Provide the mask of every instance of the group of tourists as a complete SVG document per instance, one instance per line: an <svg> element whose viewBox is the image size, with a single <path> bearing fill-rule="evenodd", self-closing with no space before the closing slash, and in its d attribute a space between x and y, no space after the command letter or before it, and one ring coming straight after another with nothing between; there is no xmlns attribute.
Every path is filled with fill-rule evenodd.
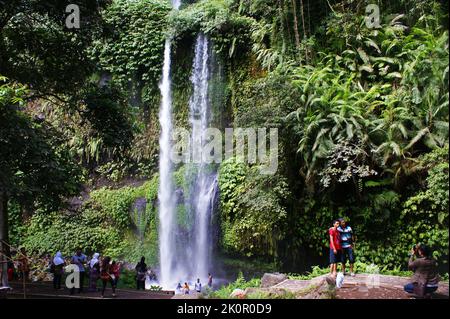
<svg viewBox="0 0 450 319"><path fill-rule="evenodd" d="M120 275L122 264L113 260L108 256L101 256L100 253L94 253L89 259L79 247L72 256L64 258L60 250L53 256L47 254L39 258L42 269L53 274L53 289L58 290L63 289L62 283L64 274L74 272L78 273L76 277L78 283L72 282L73 286L68 289L71 295L84 292L86 279L88 279L88 292L95 292L100 291L103 298L106 288L109 284L112 289L112 296L116 297L116 289ZM30 264L24 248L17 252L18 257L13 265L8 265L8 276L9 281L16 279L29 281ZM149 285L153 283L157 284L157 277L155 271L145 263L145 257L141 257L140 261L135 265L136 290L146 290L146 281L148 281ZM180 293L189 294L191 290L187 282L182 286L180 282L176 289ZM202 289L202 285L199 278L195 284L195 291L201 293ZM213 280L212 274L208 274L208 285L211 289ZM101 288L97 287L99 279L101 282ZM69 270L68 266L75 266ZM13 273L15 274L13 279Z"/></svg>
<svg viewBox="0 0 450 319"><path fill-rule="evenodd" d="M349 226L344 218L339 218L333 222L333 226L329 229L330 249L329 259L330 261L330 272L335 278L337 274L337 267L340 262L342 266L342 272L345 276L345 269L347 260L349 261L350 267L350 275L355 276L354 270L354 266L355 258L354 253L355 237L352 228Z"/></svg>
<svg viewBox="0 0 450 319"><path fill-rule="evenodd" d="M188 283L186 281L183 286L179 282L176 288L175 291L176 294L190 294L191 289L190 288ZM196 293L201 293L202 291L202 286L201 282L199 278L198 277L196 283L195 281L194 289ZM207 286L212 290L213 278L211 274L211 273L208 273L208 279Z"/></svg>
<svg viewBox="0 0 450 319"><path fill-rule="evenodd" d="M88 289L89 293L98 291L97 284L100 279L102 284L100 292L103 298L107 286L110 285L113 293L112 296L115 297L116 289L120 275L122 265L108 256L101 257L99 253L94 253L90 259L83 253L81 249L77 249L76 253L70 258L69 262L65 261L62 256L61 252L57 252L51 262L50 271L53 275L53 285L54 289L61 289L61 281L67 264L75 265L79 274L79 284L78 293L82 293L84 288L84 282L87 276L89 280ZM136 274L136 286L137 290L141 289L145 290L145 282L147 278L150 281L157 282L156 273L149 267L145 264L145 258L143 256L135 268ZM71 295L75 294L76 288L70 288Z"/></svg>
<svg viewBox="0 0 450 319"><path fill-rule="evenodd" d="M61 252L57 252L53 258L49 255L45 255L44 262L48 263L50 271L53 275L53 286L55 290L61 289L62 278L67 265L74 265L79 278L78 293L83 293L85 278L89 278L89 292L96 292L100 290L102 298L109 283L112 289L112 297L116 296L116 289L120 275L122 265L107 256L102 257L99 253L94 253L90 259L79 248L71 258L64 259ZM329 250L330 272L333 277L343 280L343 275L346 275L346 264L349 260L350 276L355 276L354 266L355 260L354 248L356 243L354 232L343 217L333 221L332 227L328 229L329 237ZM416 244L410 253L408 268L414 272L411 282L403 287L406 292L420 296L429 296L438 289L439 278L437 261L432 258L433 254L430 248L423 244ZM8 261L8 279L11 281L17 267L17 279L29 280L30 265L25 249L23 248L16 252L15 262ZM136 288L145 290L145 281L157 282L156 274L145 262L145 257L142 257L135 267L136 275ZM190 294L191 289L186 281L183 286L180 282L175 289L176 294ZM202 283L198 277L194 287L195 292L202 293ZM213 277L209 272L207 286L212 289ZM342 274L337 274L338 263L341 264ZM101 289L96 288L99 279L102 284ZM71 296L75 293L76 288L72 287L70 291Z"/></svg>
<svg viewBox="0 0 450 319"><path fill-rule="evenodd" d="M97 283L100 278L102 283L101 294L103 298L108 283L110 284L113 292L112 296L115 297L115 291L120 275L121 264L113 260L108 256L101 257L99 253L95 253L89 260L85 254L84 255L79 247L69 261L64 260L62 253L58 251L52 260L50 266L50 272L53 273L53 287L57 290L61 289L61 283L66 264L75 265L79 276L78 293L82 293L84 288L84 283L86 276L88 276L89 282L89 292L97 292ZM75 294L76 288L74 286L69 290L71 295Z"/></svg>

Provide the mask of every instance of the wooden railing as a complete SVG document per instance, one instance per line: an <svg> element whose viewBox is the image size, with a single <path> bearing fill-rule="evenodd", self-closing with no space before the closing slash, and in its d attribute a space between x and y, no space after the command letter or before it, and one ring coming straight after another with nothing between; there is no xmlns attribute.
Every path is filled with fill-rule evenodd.
<svg viewBox="0 0 450 319"><path fill-rule="evenodd" d="M2 287L7 291L13 289L9 287L8 276L8 270L7 263L10 262L14 262L15 260L6 254L2 251L0 251L0 265L2 268L1 276L0 278L0 282L3 286L3 282L6 282L6 287ZM6 245L9 249L11 252L12 250L16 251L19 256L26 258L28 262L29 261L28 257L20 252L20 250L15 247L12 246L8 243L3 240L1 240L2 247L4 245ZM23 268L22 266L21 273L23 289L23 298L26 299L26 278L25 273Z"/></svg>

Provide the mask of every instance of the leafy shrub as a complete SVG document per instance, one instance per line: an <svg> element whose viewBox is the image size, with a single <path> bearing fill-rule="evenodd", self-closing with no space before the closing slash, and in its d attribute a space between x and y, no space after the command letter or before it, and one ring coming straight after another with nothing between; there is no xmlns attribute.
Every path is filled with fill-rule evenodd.
<svg viewBox="0 0 450 319"><path fill-rule="evenodd" d="M24 245L29 251L37 253L55 253L59 250L65 255L71 255L77 247L82 247L87 253L99 252L103 255L108 255L114 258L124 258L131 261L139 260L140 256L146 256L151 263L155 264L157 260L157 227L155 203L157 194L158 180L156 175L152 180L145 183L139 187L126 187L115 190L104 188L91 192L91 198L83 203L80 212L76 213L64 212L54 212L50 213L38 212L32 217L26 230L25 236L22 240ZM146 214L145 237L143 241L132 231L136 226L132 220L132 206L137 198L146 198L146 210L142 213Z"/></svg>
<svg viewBox="0 0 450 319"><path fill-rule="evenodd" d="M449 234L448 230L449 224L449 169L448 154L449 150L448 145L444 148L438 149L420 158L422 168L428 172L425 188L409 198L404 204L404 208L400 216L399 225L401 230L399 234L399 243L404 250L419 242L429 245L434 250L434 257L443 262L448 264L448 259L449 245L448 247Z"/></svg>
<svg viewBox="0 0 450 319"><path fill-rule="evenodd" d="M281 176L268 176L260 175L257 167L247 168L243 164L235 163L233 159L222 163L219 174L219 184L222 212L222 229L223 233L222 244L225 249L230 252L236 251L249 256L258 255L264 252L271 256L277 256L277 243L285 236L282 232L283 224L286 220L286 211L283 205L289 194L286 181Z"/></svg>
<svg viewBox="0 0 450 319"><path fill-rule="evenodd" d="M251 32L251 27L254 22L252 18L237 14L237 13L230 9L234 2L230 0L218 0L206 1L204 0L189 6L185 9L174 13L171 16L170 23L173 28L175 37L182 37L188 34L194 34L200 31L210 36L213 41L217 53L221 54L225 57L232 57L250 49L249 44Z"/></svg>
<svg viewBox="0 0 450 319"><path fill-rule="evenodd" d="M236 289L240 289L245 290L245 288L258 287L259 287L261 282L260 279L254 278L250 280L246 281L242 273L239 273L238 277L236 281L223 286L219 289L210 293L209 298L213 298L228 299L230 298L230 294Z"/></svg>
<svg viewBox="0 0 450 319"><path fill-rule="evenodd" d="M91 51L92 57L98 61L103 69L111 74L126 88L128 84L134 81L147 83L151 90L155 89L161 74L162 66L164 41L167 24L167 16L170 9L166 1L154 0L144 0L134 1L116 0L102 13L105 24L103 37L95 41Z"/></svg>

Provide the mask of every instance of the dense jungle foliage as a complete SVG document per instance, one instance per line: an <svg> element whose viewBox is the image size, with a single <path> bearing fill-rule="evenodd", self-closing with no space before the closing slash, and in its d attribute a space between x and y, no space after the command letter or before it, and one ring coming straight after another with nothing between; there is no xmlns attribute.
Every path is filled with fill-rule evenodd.
<svg viewBox="0 0 450 319"><path fill-rule="evenodd" d="M356 256L359 261L395 268L404 267L411 245L421 242L431 245L440 264L448 267L449 148L449 91L448 2L421 0L378 1L350 0L219 0L183 1L179 11L172 11L168 0L75 1L81 8L81 29L66 29L64 22L66 1L12 0L0 4L0 238L39 254L60 251L68 255L79 245L89 252L97 251L131 261L144 254L154 266L158 255L157 208L159 133L158 113L160 101L158 85L162 70L164 42L167 35L172 36L174 117L177 125L186 126L195 35L202 31L212 40L217 61L221 68L213 81L221 102L214 110L215 123L221 127L277 127L279 134L279 161L276 175L260 175L257 165L240 163L233 158L222 162L219 169L218 253L238 259L274 262L283 270L300 273L308 266L327 263L328 231L333 219L346 216L356 235ZM176 184L182 189L187 177L183 167L177 167ZM377 11L366 9L372 3L379 5L379 19L373 18ZM183 207L178 207L179 223L185 223Z"/></svg>

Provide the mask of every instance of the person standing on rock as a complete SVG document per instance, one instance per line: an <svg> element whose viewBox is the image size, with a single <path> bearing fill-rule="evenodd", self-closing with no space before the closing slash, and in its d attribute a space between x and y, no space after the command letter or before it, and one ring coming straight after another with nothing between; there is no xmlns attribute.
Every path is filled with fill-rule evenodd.
<svg viewBox="0 0 450 319"><path fill-rule="evenodd" d="M187 282L185 282L183 287L184 293L185 294L189 294L190 292L190 288Z"/></svg>
<svg viewBox="0 0 450 319"><path fill-rule="evenodd" d="M178 283L178 284L175 290L175 294L182 294L182 290L183 290L181 283Z"/></svg>
<svg viewBox="0 0 450 319"><path fill-rule="evenodd" d="M342 255L339 230L338 232L337 228L338 228L340 224L339 220L334 220L333 225L329 230L330 246L330 256L329 254L330 262L330 272L332 276L336 277L337 268L337 264L342 261Z"/></svg>
<svg viewBox="0 0 450 319"><path fill-rule="evenodd" d="M211 288L212 288L213 278L210 272L208 275L208 287Z"/></svg>
<svg viewBox="0 0 450 319"><path fill-rule="evenodd" d="M339 218L340 225L337 229L340 235L340 238L342 250L342 271L345 276L345 270L347 259L348 258L350 265L350 275L355 277L354 268L354 264L355 260L354 255L354 248L355 238L352 229L346 222L344 218Z"/></svg>
<svg viewBox="0 0 450 319"><path fill-rule="evenodd" d="M197 293L201 293L202 287L201 283L199 278L198 278L196 283L195 284L195 289Z"/></svg>

